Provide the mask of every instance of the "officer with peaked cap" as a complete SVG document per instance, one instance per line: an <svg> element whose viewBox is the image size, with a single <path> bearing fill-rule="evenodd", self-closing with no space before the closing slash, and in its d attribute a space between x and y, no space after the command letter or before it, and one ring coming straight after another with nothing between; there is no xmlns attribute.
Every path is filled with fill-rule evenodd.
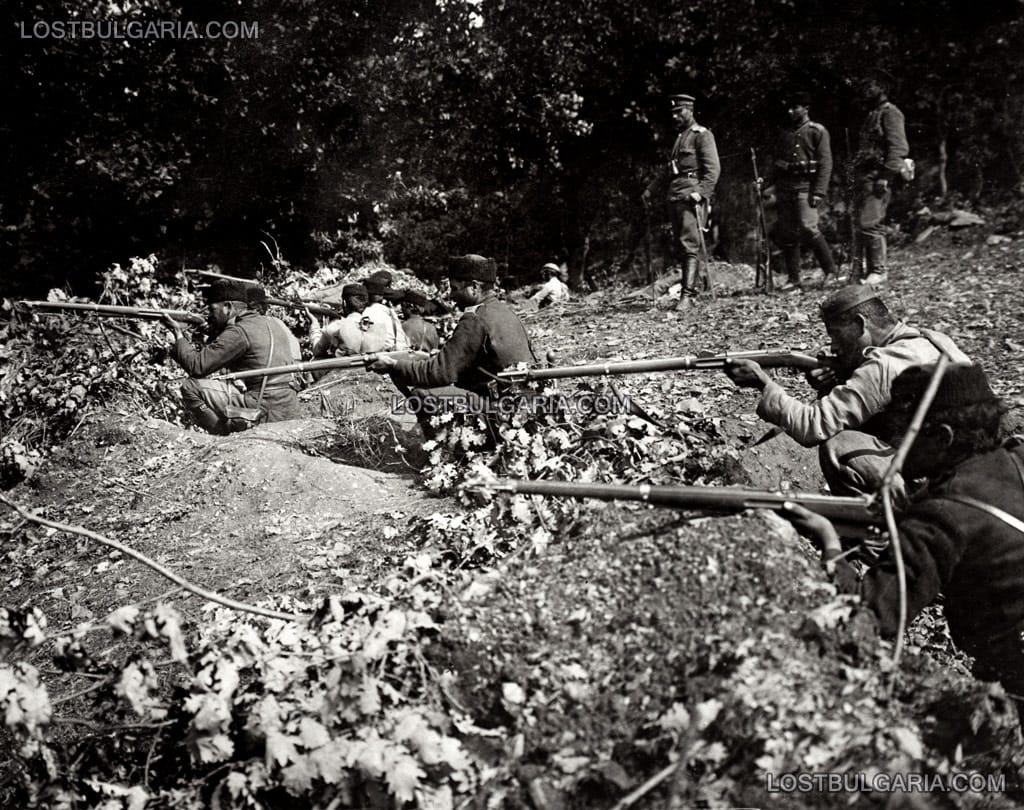
<svg viewBox="0 0 1024 810"><path fill-rule="evenodd" d="M669 161L643 193L644 202L648 205L656 189L666 186L673 230L673 247L682 266L682 289L680 307L687 307L697 294L701 238L698 232L700 221L706 222L710 207L710 201L720 174L720 162L714 137L710 130L696 122L694 115L694 97L687 94L670 95L673 120L679 132L671 151Z"/></svg>
<svg viewBox="0 0 1024 810"><path fill-rule="evenodd" d="M871 494L877 490L891 458L888 412L893 409L892 381L907 368L936 362L944 352L955 362L971 362L949 337L934 330L911 327L893 317L872 286L848 284L821 302L820 314L831 343L833 363L808 373L808 381L819 395L813 402L805 402L791 395L755 362L740 359L727 365L726 372L737 385L761 390L757 413L764 420L774 424L803 446L817 447L823 473L833 495Z"/></svg>
<svg viewBox="0 0 1024 810"><path fill-rule="evenodd" d="M260 314L248 305L251 285L236 281L217 281L205 293L208 309L208 322L213 338L204 348L197 349L184 337L180 325L166 317L165 322L175 335L170 355L192 377L181 386L183 406L196 424L210 433L224 434L249 427L253 422L243 412L258 411L261 420L270 422L298 418L297 379L289 373L247 379L245 394L230 383L202 378L217 371L245 371L290 364L293 360L289 330L278 320Z"/></svg>
<svg viewBox="0 0 1024 810"><path fill-rule="evenodd" d="M812 250L826 279L835 278L836 272L830 247L818 227L819 205L827 196L833 163L828 131L821 124L811 121L809 116L810 96L804 92L795 92L784 102L792 125L782 132L778 143L771 181L774 186L776 199L777 223L774 234L782 253L787 272L787 284L792 288L800 285L801 244Z"/></svg>
<svg viewBox="0 0 1024 810"><path fill-rule="evenodd" d="M419 416L421 425L429 430L429 417L444 410L447 400L453 403L477 403L488 398L494 375L521 362L533 363L536 359L524 326L510 307L495 296L496 269L494 261L474 253L450 259L449 276L453 300L464 312L451 337L434 357L417 359L380 355L369 368L379 373L389 373L398 387L409 389L409 406Z"/></svg>

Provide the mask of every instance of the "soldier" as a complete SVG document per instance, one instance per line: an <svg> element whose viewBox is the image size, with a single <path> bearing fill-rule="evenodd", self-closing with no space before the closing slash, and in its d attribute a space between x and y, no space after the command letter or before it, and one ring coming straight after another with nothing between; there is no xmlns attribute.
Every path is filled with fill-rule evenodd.
<svg viewBox="0 0 1024 810"><path fill-rule="evenodd" d="M862 256L866 261L868 274L864 283L877 285L885 282L887 275L887 251L884 223L891 196L891 185L904 169L904 160L909 154L903 115L899 109L888 100L886 87L882 79L876 77L865 82L863 91L865 99L872 108L865 119L859 133L857 153L855 159L857 194L855 214L859 237L854 256L851 282L860 277Z"/></svg>
<svg viewBox="0 0 1024 810"><path fill-rule="evenodd" d="M332 321L322 329L315 320L310 329L310 336L313 357L318 358L361 353L363 332L360 328L362 313L368 303L368 295L365 287L357 282L344 285L341 292L343 317Z"/></svg>
<svg viewBox="0 0 1024 810"><path fill-rule="evenodd" d="M706 222L710 207L710 201L720 173L720 163L714 138L710 130L696 123L694 116L694 96L678 94L670 96L674 123L679 131L666 166L642 194L644 202L648 206L656 188L667 183L673 230L673 246L682 264L682 291L679 304L680 308L688 307L697 293L701 239L698 230L701 222Z"/></svg>
<svg viewBox="0 0 1024 810"><path fill-rule="evenodd" d="M570 292L565 280L567 273L555 263L547 263L542 267L542 271L547 274L547 281L528 299L540 309L555 303L563 302L569 298Z"/></svg>
<svg viewBox="0 0 1024 810"><path fill-rule="evenodd" d="M403 315L402 327L406 335L410 349L421 351L432 351L439 348L440 342L436 328L423 318L423 313L429 302L428 296L415 290L407 289L403 294L401 301L401 307Z"/></svg>
<svg viewBox="0 0 1024 810"><path fill-rule="evenodd" d="M448 267L453 301L465 311L451 337L434 357L420 359L401 359L388 355L379 355L369 368L379 373L389 373L398 387L411 390L408 395L409 405L425 427L429 426L429 416L448 407L473 406L488 398L490 391L489 385L497 373L520 362L536 362L525 328L510 307L495 296L496 269L493 260L474 254L452 258Z"/></svg>
<svg viewBox="0 0 1024 810"><path fill-rule="evenodd" d="M755 361L737 360L727 366L726 372L738 386L759 389L762 393L756 410L760 417L777 426L803 446L817 447L823 473L833 495L853 495L873 493L880 485L893 451L889 439L887 414L892 404L892 381L907 367L935 363L943 351L955 362L970 362L947 335L931 330L914 328L894 319L873 288L866 285L843 286L821 304L820 311L835 357L834 366L810 371L807 379L820 397L808 404L786 393Z"/></svg>
<svg viewBox="0 0 1024 810"><path fill-rule="evenodd" d="M272 319L286 332L289 338L289 348L294 362L301 362L302 358L301 347L299 341L284 322L274 316L267 314L267 309L270 304L265 289L261 286L253 286L248 289L247 300L250 308L260 314ZM307 309L306 313L312 326L316 321Z"/></svg>
<svg viewBox="0 0 1024 810"><path fill-rule="evenodd" d="M168 317L163 320L173 333L175 341L170 350L171 355L191 377L181 387L183 406L196 424L208 432L221 435L250 427L256 420L274 422L298 417L297 382L292 374L281 374L245 380L246 390L244 394L234 385L223 381L199 379L219 370L242 371L292 363L290 333L280 321L261 315L248 306L249 285L234 281L217 281L205 291L212 340L202 349L197 349L184 337L180 325Z"/></svg>
<svg viewBox="0 0 1024 810"><path fill-rule="evenodd" d="M835 278L835 266L829 245L818 228L818 206L827 196L832 169L832 158L829 135L825 127L809 119L810 96L800 91L791 95L786 105L793 126L782 133L774 166L774 181L777 217L774 235L781 250L787 273L787 282L780 290L792 289L800 286L801 244L811 248L826 279Z"/></svg>
<svg viewBox="0 0 1024 810"><path fill-rule="evenodd" d="M949 365L903 466L907 478L927 478L928 488L916 497L897 523L906 574L907 619L912 620L942 592L943 606L953 640L960 649L975 659L974 674L984 680L999 680L1017 703L1018 711L1024 721L1024 446L1018 443L999 444L1001 415L1004 410L979 366ZM882 634L891 637L898 633L900 604L898 569L889 551L859 579L844 558L838 533L828 520L794 504L786 514L802 533L818 541L824 562L832 564L840 590L860 593L866 606L877 616ZM893 380L893 439L897 444L903 437L935 369L911 367Z"/></svg>
<svg viewBox="0 0 1024 810"><path fill-rule="evenodd" d="M408 349L408 342L400 320L392 306L385 302L396 297L396 291L390 287L391 275L385 271L377 271L362 282L368 294L369 302L362 312L363 330L369 334L371 343L378 344L363 349L362 353Z"/></svg>

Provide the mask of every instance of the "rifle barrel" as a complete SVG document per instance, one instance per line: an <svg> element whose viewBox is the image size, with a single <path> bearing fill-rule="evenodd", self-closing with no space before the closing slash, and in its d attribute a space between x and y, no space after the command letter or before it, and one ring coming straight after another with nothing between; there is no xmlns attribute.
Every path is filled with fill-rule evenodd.
<svg viewBox="0 0 1024 810"><path fill-rule="evenodd" d="M35 310L40 310L45 314L54 314L64 311L76 311L91 312L101 315L155 320L159 320L166 314L175 320L198 325L207 322L205 317L185 311L148 307L136 307L113 305L105 305L83 302L37 301L27 301L22 302L27 306Z"/></svg>
<svg viewBox="0 0 1024 810"><path fill-rule="evenodd" d="M844 526L864 526L880 522L868 497L834 496L806 493L782 493L739 487L629 485L508 479L487 485L498 491L558 497L591 498L605 501L618 500L640 501L667 507L725 512L732 512L759 508L781 511L786 502L798 503L810 510Z"/></svg>
<svg viewBox="0 0 1024 810"><path fill-rule="evenodd" d="M289 373L298 373L322 370L358 368L367 366L372 358L383 355L399 357L410 355L408 351L398 351L358 355L301 362L284 365L214 375L211 379L220 380L238 380Z"/></svg>
<svg viewBox="0 0 1024 810"><path fill-rule="evenodd" d="M765 368L788 367L811 369L820 367L823 361L806 354L785 350L755 350L743 352L732 352L719 355L686 355L677 357L646 360L613 362L598 364L504 371L496 375L501 379L513 381L524 381L626 374L678 370L700 370L721 369L729 362L741 359L753 360Z"/></svg>

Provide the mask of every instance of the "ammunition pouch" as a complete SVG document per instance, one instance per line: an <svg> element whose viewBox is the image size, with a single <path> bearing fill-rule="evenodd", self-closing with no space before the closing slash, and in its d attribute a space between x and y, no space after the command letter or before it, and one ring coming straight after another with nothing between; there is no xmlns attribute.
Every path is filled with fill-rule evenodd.
<svg viewBox="0 0 1024 810"><path fill-rule="evenodd" d="M793 161L777 160L775 164L777 168L786 173L799 176L807 176L815 174L818 170L818 161L811 160L803 161Z"/></svg>
<svg viewBox="0 0 1024 810"><path fill-rule="evenodd" d="M223 417L229 433L244 431L256 426L263 421L265 415L261 408L251 408L236 406L226 406L223 410Z"/></svg>
<svg viewBox="0 0 1024 810"><path fill-rule="evenodd" d="M910 158L904 158L899 172L900 176L904 181L909 182L914 179L916 170L916 165L914 160Z"/></svg>

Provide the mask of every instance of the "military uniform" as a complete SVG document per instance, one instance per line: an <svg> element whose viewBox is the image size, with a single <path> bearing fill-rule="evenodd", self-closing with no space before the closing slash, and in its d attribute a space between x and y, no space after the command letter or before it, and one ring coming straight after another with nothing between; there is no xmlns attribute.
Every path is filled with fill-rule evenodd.
<svg viewBox="0 0 1024 810"><path fill-rule="evenodd" d="M827 197L833 162L828 131L820 124L807 120L783 132L779 141L774 180L777 202L777 222L774 233L782 251L789 281L795 284L799 283L801 244L810 247L825 274L835 274L835 266L828 243L818 228L819 214L816 206L810 203ZM801 98L793 102L807 106Z"/></svg>
<svg viewBox="0 0 1024 810"><path fill-rule="evenodd" d="M887 269L887 249L885 237L884 222L891 197L890 183L901 173L904 159L909 155L903 113L887 99L868 114L860 130L855 161L857 176L857 192L856 219L859 235L858 255L854 259L854 272L859 273L861 254L866 261L868 273L884 277Z"/></svg>
<svg viewBox="0 0 1024 810"><path fill-rule="evenodd" d="M650 196L658 185L667 185L673 233L673 246L683 267L682 278L684 296L696 295L697 272L701 241L696 206L703 206L701 220L706 221L709 210L709 204L720 174L720 163L714 136L708 128L694 122L683 130L676 138L667 165L645 192L645 196ZM694 97L685 95L672 96L673 105L684 104L692 106ZM691 195L698 192L702 200L695 202Z"/></svg>
<svg viewBox="0 0 1024 810"><path fill-rule="evenodd" d="M172 356L191 378L181 386L183 405L199 425L213 433L225 433L232 429L231 408L259 409L265 421L272 422L298 418L298 383L294 375L289 373L246 379L244 394L234 385L223 381L199 379L217 371L244 371L289 364L293 361L288 329L277 319L249 311L240 315L201 350L184 338L177 339L171 350Z"/></svg>

